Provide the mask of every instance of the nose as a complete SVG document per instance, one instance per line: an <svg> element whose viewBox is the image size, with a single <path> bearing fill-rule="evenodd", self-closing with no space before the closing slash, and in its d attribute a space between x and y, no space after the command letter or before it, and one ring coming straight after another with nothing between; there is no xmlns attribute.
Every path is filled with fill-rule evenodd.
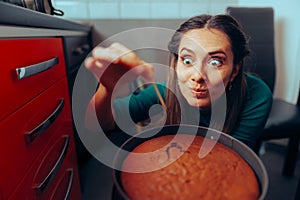
<svg viewBox="0 0 300 200"><path fill-rule="evenodd" d="M206 74L202 66L200 65L193 65L194 72L192 73L191 80L197 82L197 83L201 83L205 81L206 77L206 75L204 74Z"/></svg>

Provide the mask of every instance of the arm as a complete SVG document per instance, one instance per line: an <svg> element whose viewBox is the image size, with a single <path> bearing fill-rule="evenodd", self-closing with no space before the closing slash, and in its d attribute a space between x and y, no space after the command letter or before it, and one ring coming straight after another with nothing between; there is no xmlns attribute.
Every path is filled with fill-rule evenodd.
<svg viewBox="0 0 300 200"><path fill-rule="evenodd" d="M98 89L97 90L89 103L86 114L86 121L85 123L88 128L93 130L97 130L97 127L99 123L100 125L104 131L114 129L115 125L113 117L113 112L115 112L111 109L111 105L112 93L108 91L107 90L102 84L100 84Z"/></svg>

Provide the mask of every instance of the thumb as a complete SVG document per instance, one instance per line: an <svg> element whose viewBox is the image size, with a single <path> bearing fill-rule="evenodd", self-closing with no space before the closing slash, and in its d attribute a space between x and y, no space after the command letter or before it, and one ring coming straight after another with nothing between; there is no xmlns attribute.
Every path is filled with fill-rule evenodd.
<svg viewBox="0 0 300 200"><path fill-rule="evenodd" d="M96 60L92 57L88 57L84 62L84 66L90 71L92 72L95 77L98 81L101 76L105 68L105 65L102 63Z"/></svg>

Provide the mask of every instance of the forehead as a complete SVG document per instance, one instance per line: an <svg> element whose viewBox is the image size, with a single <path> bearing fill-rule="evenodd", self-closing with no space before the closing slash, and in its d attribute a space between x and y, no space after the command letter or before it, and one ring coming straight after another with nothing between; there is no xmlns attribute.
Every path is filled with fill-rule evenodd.
<svg viewBox="0 0 300 200"><path fill-rule="evenodd" d="M184 33L180 42L179 49L186 47L194 51L201 51L210 52L218 50L222 50L228 52L226 53L232 54L230 41L227 35L224 33L216 29L212 29L203 28L199 29L193 29L188 31Z"/></svg>

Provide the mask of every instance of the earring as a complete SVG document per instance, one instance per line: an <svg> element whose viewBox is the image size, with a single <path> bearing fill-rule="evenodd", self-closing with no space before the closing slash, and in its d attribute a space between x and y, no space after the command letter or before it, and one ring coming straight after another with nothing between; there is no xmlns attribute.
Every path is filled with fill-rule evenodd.
<svg viewBox="0 0 300 200"><path fill-rule="evenodd" d="M228 91L231 91L232 89L232 82L229 82L228 89Z"/></svg>

